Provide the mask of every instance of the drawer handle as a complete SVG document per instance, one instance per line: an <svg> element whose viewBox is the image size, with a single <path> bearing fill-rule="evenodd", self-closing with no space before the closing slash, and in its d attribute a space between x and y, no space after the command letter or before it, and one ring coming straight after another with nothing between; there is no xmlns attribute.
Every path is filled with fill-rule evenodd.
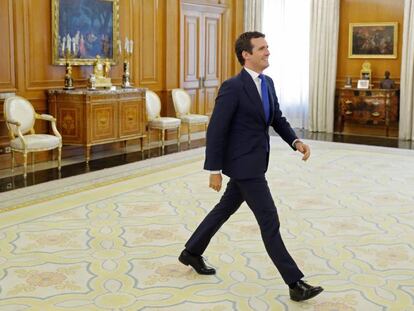
<svg viewBox="0 0 414 311"><path fill-rule="evenodd" d="M107 120L105 119L100 119L100 123L103 125L107 123Z"/></svg>
<svg viewBox="0 0 414 311"><path fill-rule="evenodd" d="M133 121L135 119L132 117L128 117L128 118L129 121Z"/></svg>
<svg viewBox="0 0 414 311"><path fill-rule="evenodd" d="M352 113L352 111L348 110L344 113L347 115L351 115Z"/></svg>
<svg viewBox="0 0 414 311"><path fill-rule="evenodd" d="M380 113L378 112L374 112L373 111L372 116L376 117L380 116Z"/></svg>

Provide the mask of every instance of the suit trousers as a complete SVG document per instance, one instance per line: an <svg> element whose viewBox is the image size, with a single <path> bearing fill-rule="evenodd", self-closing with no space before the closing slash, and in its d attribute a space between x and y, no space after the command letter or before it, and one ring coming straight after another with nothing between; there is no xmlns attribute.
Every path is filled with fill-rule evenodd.
<svg viewBox="0 0 414 311"><path fill-rule="evenodd" d="M261 235L267 252L287 285L297 281L303 277L303 274L298 267L286 248L281 237L279 229L280 225L277 211L266 180L264 175L256 178L246 179L237 179L231 178L228 183L225 191L220 201L203 220L185 245L187 250L196 255L201 255L207 247L211 239L218 230L241 205L245 201L254 214L257 221L260 227Z"/></svg>

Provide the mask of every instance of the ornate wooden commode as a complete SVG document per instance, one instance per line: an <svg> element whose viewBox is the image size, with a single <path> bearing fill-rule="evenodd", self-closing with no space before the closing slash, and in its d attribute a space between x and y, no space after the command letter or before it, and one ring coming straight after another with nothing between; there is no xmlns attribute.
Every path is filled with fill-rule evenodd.
<svg viewBox="0 0 414 311"><path fill-rule="evenodd" d="M123 89L119 88L115 90L90 90L86 89L64 90L60 89L48 91L49 112L57 118L57 127L63 138L63 144L85 146L85 154L86 162L90 161L90 146L120 141L126 141L132 139L140 139L141 151L143 147L143 140L145 136L145 88L133 88Z"/></svg>
<svg viewBox="0 0 414 311"><path fill-rule="evenodd" d="M384 124L386 137L389 135L390 122L398 122L399 114L399 106L398 89L368 89L346 88L337 88L338 102L338 107L337 122L340 132L342 132L344 128L344 122L349 121L358 122L364 124Z"/></svg>

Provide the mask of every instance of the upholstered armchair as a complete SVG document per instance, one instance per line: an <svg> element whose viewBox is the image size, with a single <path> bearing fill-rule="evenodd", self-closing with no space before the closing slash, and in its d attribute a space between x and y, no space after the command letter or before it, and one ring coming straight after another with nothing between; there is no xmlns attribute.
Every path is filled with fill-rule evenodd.
<svg viewBox="0 0 414 311"><path fill-rule="evenodd" d="M60 133L57 131L55 118L46 114L37 114L29 101L22 97L14 96L6 99L4 103L4 116L9 134L12 159L12 173L14 169L15 156L13 152L19 152L23 154L24 164L24 179L27 175L27 154L31 152L33 156L35 152L58 149L58 168L60 171L61 165L61 157L62 139ZM34 128L35 120L43 120L51 122L52 131L54 135L44 134L36 134Z"/></svg>
<svg viewBox="0 0 414 311"><path fill-rule="evenodd" d="M191 125L204 125L205 130L207 129L208 117L209 116L197 114L190 114L191 106L191 98L189 94L183 89L172 89L172 97L175 110L177 118L181 119L183 124L187 124L188 134L188 144L190 147L191 141Z"/></svg>
<svg viewBox="0 0 414 311"><path fill-rule="evenodd" d="M146 109L148 125L148 146L150 146L151 129L157 129L161 135L161 143L162 153L164 153L165 135L165 131L171 129L177 129L177 145L179 150L180 144L180 130L181 120L176 118L168 117L160 117L161 103L160 99L156 93L150 90L146 90Z"/></svg>

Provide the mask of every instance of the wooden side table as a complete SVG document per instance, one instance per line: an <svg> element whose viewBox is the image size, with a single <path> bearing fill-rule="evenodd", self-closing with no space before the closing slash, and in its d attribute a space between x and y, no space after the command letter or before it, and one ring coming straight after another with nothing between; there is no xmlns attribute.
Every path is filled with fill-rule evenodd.
<svg viewBox="0 0 414 311"><path fill-rule="evenodd" d="M132 139L140 139L140 146L143 151L143 140L145 137L146 112L145 114L145 88L138 88L122 89L120 88L115 90L90 90L86 89L64 90L61 89L48 91L49 112L57 119L57 127L62 136L63 144L76 145L80 145L85 147L85 157L87 164L90 159L90 152L91 146L96 145L121 141L126 141Z"/></svg>
<svg viewBox="0 0 414 311"><path fill-rule="evenodd" d="M338 105L337 123L339 127L339 131L342 132L344 128L344 121L353 121L365 124L384 124L385 128L386 136L389 136L389 127L391 121L398 121L399 106L398 89L368 89L346 88L337 88L338 98Z"/></svg>

